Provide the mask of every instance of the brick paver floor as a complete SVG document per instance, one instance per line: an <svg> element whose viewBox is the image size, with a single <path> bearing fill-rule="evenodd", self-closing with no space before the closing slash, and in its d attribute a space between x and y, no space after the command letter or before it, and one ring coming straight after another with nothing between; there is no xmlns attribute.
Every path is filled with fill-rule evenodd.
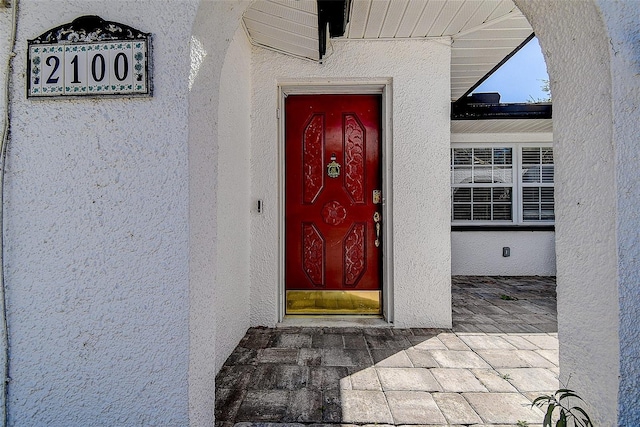
<svg viewBox="0 0 640 427"><path fill-rule="evenodd" d="M333 424L497 426L540 425L544 416L538 408L531 408L532 398L558 389L558 347L556 321L555 281L551 278L454 277L452 282L453 330L378 328L342 328L314 327L250 328L216 377L216 427L248 426L252 423Z"/></svg>

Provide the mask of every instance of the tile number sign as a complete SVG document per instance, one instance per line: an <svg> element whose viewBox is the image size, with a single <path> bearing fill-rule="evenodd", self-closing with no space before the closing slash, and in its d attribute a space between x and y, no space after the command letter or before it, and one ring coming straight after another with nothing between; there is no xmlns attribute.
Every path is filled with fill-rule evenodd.
<svg viewBox="0 0 640 427"><path fill-rule="evenodd" d="M146 42L112 42L99 44L32 46L30 50L30 83L29 96L84 95L147 93L146 76Z"/></svg>
<svg viewBox="0 0 640 427"><path fill-rule="evenodd" d="M149 34L140 33L124 25L104 21L97 17L82 17L67 25L56 28L29 42L28 61L28 97L93 96L150 96L149 65ZM123 35L133 36L133 39L113 39ZM67 39L60 40L60 33Z"/></svg>

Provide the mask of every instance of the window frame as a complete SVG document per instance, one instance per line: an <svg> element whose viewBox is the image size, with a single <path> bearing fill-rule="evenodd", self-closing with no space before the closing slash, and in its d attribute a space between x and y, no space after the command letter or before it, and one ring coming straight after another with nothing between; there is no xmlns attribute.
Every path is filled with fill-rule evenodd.
<svg viewBox="0 0 640 427"><path fill-rule="evenodd" d="M555 217L555 156L553 165L554 175L553 182L523 183L523 148L553 148L553 142L451 142L450 149L449 181L451 198L450 203L450 219L452 227L508 227L547 228L555 225L555 220L524 220L523 198L524 188L554 188L554 219ZM461 188L478 187L496 187L496 185L479 183L466 185L455 185L452 181L452 162L453 150L457 148L473 148L477 149L488 148L511 148L512 154L511 208L512 220L453 220L453 191L455 187Z"/></svg>

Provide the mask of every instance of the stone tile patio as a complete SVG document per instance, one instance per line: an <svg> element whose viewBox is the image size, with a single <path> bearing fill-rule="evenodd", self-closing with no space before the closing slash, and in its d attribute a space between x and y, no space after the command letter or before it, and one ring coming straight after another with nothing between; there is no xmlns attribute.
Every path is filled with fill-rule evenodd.
<svg viewBox="0 0 640 427"><path fill-rule="evenodd" d="M529 427L540 425L544 416L538 408L531 408L531 399L558 388L558 348L556 322L555 281L551 278L453 277L453 330L378 328L285 327L276 329L252 328L245 335L216 378L216 427L246 426L257 423L266 426L272 423L304 424L514 426L525 421Z"/></svg>

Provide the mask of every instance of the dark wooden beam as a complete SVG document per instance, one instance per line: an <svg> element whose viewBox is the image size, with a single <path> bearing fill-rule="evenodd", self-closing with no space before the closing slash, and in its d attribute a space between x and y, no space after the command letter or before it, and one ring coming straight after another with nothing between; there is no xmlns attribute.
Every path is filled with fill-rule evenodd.
<svg viewBox="0 0 640 427"><path fill-rule="evenodd" d="M552 119L552 107L551 103L536 103L526 104L522 103L514 104L476 103L462 103L458 101L451 104L451 120L477 120L500 119Z"/></svg>
<svg viewBox="0 0 640 427"><path fill-rule="evenodd" d="M318 16L319 55L321 61L326 52L326 46L327 36L331 38L340 37L344 35L349 18L351 6L351 0L317 0Z"/></svg>

